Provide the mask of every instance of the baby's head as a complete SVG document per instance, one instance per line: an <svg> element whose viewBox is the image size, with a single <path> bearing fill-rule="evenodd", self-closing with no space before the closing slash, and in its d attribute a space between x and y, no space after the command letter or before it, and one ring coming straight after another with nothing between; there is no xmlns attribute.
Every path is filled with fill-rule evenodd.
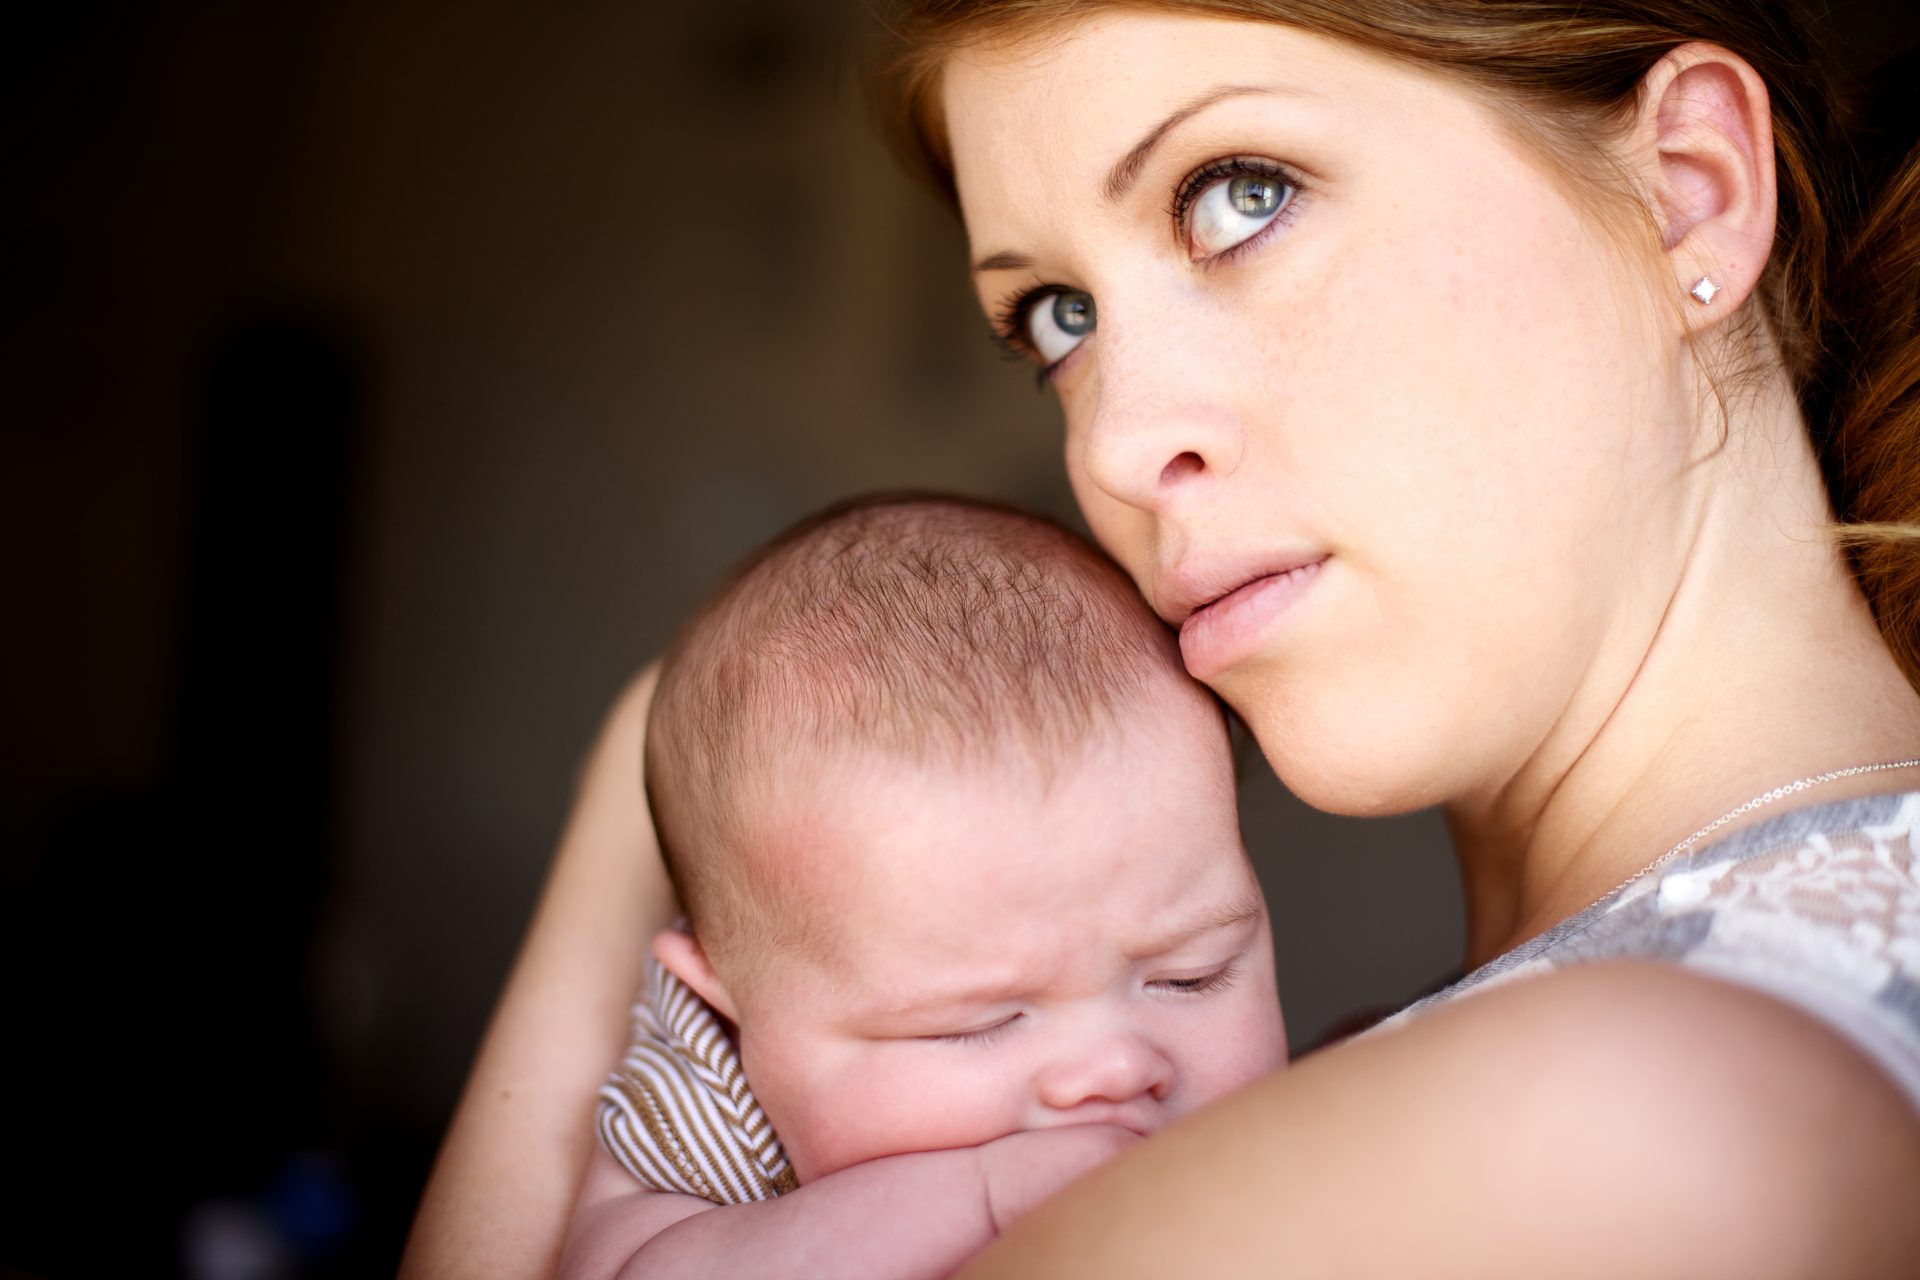
<svg viewBox="0 0 1920 1280"><path fill-rule="evenodd" d="M646 777L663 846L693 929L656 938L658 957L737 1026L747 1076L803 1181L879 1155L977 1144L1024 1129L1104 1121L1146 1132L1280 1064L1285 1056L1266 911L1239 837L1227 728L1217 702L1183 672L1175 642L1120 571L1081 539L1031 515L951 497L881 497L846 503L799 525L752 559L695 617L667 657L649 724Z"/></svg>

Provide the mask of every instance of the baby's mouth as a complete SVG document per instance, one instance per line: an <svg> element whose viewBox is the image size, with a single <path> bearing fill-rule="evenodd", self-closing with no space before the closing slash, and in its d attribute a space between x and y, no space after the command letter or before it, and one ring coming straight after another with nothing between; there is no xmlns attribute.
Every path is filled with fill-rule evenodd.
<svg viewBox="0 0 1920 1280"><path fill-rule="evenodd" d="M1104 1104L1085 1104L1070 1111L1059 1113L1058 1126L1079 1125L1106 1125L1126 1129L1142 1137L1149 1136L1166 1122L1160 1107L1147 1108L1102 1103Z"/></svg>

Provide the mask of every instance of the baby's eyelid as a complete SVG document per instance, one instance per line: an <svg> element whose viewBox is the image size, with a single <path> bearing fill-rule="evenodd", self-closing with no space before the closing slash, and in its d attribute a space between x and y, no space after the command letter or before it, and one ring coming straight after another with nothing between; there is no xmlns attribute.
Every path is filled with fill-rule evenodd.
<svg viewBox="0 0 1920 1280"><path fill-rule="evenodd" d="M1239 960L1236 958L1225 962L1203 973L1156 979L1150 985L1157 986L1164 990L1184 995L1197 995L1209 993L1222 989L1237 980L1241 972Z"/></svg>
<svg viewBox="0 0 1920 1280"><path fill-rule="evenodd" d="M984 1039L1008 1028L1022 1016L1016 1012L994 1023L962 1031L935 1034L918 1038L950 1043L962 1043Z"/></svg>

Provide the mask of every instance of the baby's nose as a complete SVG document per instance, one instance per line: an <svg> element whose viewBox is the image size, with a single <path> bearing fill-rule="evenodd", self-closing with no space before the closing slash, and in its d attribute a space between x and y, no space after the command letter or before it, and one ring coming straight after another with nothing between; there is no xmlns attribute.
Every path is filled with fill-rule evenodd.
<svg viewBox="0 0 1920 1280"><path fill-rule="evenodd" d="M1041 1101L1050 1108L1069 1109L1091 1102L1125 1103L1145 1095L1162 1101L1173 1085L1174 1069L1168 1056L1143 1037L1133 1034L1111 1034L1089 1038L1056 1057L1042 1072L1038 1083Z"/></svg>

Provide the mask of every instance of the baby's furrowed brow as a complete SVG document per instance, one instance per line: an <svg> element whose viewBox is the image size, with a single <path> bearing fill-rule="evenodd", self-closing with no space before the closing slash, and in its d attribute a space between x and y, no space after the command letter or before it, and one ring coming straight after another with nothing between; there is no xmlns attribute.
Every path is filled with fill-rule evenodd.
<svg viewBox="0 0 1920 1280"><path fill-rule="evenodd" d="M1244 925L1259 918L1265 911L1264 901L1256 888L1250 890L1247 896L1238 898L1206 914L1188 925L1170 931L1147 945L1128 949L1129 959L1140 960L1168 953L1199 937L1234 926Z"/></svg>
<svg viewBox="0 0 1920 1280"><path fill-rule="evenodd" d="M1013 982L988 982L972 985L961 985L920 991L887 1003L884 1008L876 1009L876 1015L890 1020L920 1017L933 1017L967 1012L1016 1000L1027 993L1027 985Z"/></svg>

